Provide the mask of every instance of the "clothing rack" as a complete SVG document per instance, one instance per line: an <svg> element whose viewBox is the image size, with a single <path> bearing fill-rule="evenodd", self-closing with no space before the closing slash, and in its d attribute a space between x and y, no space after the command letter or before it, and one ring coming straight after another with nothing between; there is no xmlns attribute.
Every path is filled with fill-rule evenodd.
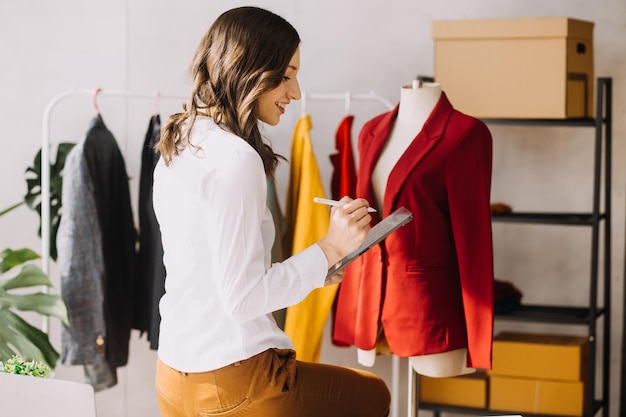
<svg viewBox="0 0 626 417"><path fill-rule="evenodd" d="M187 96L175 95L163 95L156 91L152 93L135 92L124 90L109 90L97 88L95 89L71 89L57 95L50 100L44 109L42 127L41 160L41 196L42 200L41 207L41 267L44 273L49 274L50 250L50 165L42 161L50 161L50 136L51 118L53 111L59 103L69 98L78 96L91 97L94 106L98 112L97 96L132 99L151 99L155 101L155 110L158 110L158 100L163 99L173 99L186 100ZM352 94L348 92L344 94L308 94L302 93L301 110L305 112L306 100L346 100L346 111L349 111L351 100L368 100L380 102L390 109L394 107L392 103L374 93L364 94ZM48 321L44 320L42 330L47 333L48 327Z"/></svg>
<svg viewBox="0 0 626 417"><path fill-rule="evenodd" d="M352 101L374 101L379 103L386 107L388 111L392 110L395 106L392 102L372 92L364 94L352 94L351 92L341 93L308 93L302 90L301 97L301 114L305 115L307 111L306 106L308 101L338 101L343 100L345 103L345 110L346 114L350 114ZM398 417L399 403L399 394L400 360L398 356L392 355L392 367L391 398L390 417ZM413 387L414 382L412 378L411 367L409 363L409 397L408 406L409 410L416 409L417 401Z"/></svg>
<svg viewBox="0 0 626 417"><path fill-rule="evenodd" d="M97 96L132 99L152 99L155 103L155 112L158 111L158 102L162 99L186 99L187 97L175 95L162 95L157 91L150 93L144 93L121 90L104 90L100 88L94 89L82 89L78 90L72 89L61 93L52 98L46 105L43 115L42 132L41 155L41 262L41 268L46 275L49 275L50 252L50 153L49 147L50 143L51 118L53 111L59 103L71 97L81 96L90 97L95 108L99 113L97 101ZM44 317L41 330L45 333L48 333L49 322L48 317ZM47 287L42 290L47 293Z"/></svg>
<svg viewBox="0 0 626 417"><path fill-rule="evenodd" d="M49 275L50 251L50 155L51 118L53 111L60 102L72 97L91 97L94 107L98 112L97 97L101 96L114 98L137 99L151 99L155 101L155 108L158 109L158 100L163 99L172 99L185 100L189 97L176 95L162 95L157 91L150 93L137 92L122 90L109 90L98 88L94 89L71 89L55 96L47 103L43 115L41 153L41 268L45 274ZM390 110L394 109L394 104L386 99L372 92L364 94L354 94L350 92L329 94L323 93L307 93L303 91L301 99L301 113L305 115L307 101L331 101L344 100L347 114L351 112L351 105L353 101L369 101L378 102ZM400 360L395 354L392 358L392 377L391 396L392 400L390 417L398 417L398 403ZM47 334L50 321L45 317L42 324L42 331ZM42 290L47 293L47 287Z"/></svg>

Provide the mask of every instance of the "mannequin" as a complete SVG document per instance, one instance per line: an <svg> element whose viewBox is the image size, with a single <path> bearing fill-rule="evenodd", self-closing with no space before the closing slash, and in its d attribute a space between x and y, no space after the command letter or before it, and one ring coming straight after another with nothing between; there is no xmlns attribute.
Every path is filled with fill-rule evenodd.
<svg viewBox="0 0 626 417"><path fill-rule="evenodd" d="M339 345L357 346L359 364L373 366L376 355L389 353L408 359L416 373L433 377L448 377L470 373L477 369L491 369L493 330L493 251L490 203L492 160L492 137L485 123L454 108L438 83L402 87L400 103L392 110L372 118L362 126L358 140L359 164L356 187L358 196L366 198L381 216L373 216L372 225L402 206L414 212L413 220L386 238L384 242L366 252L354 262L355 266L345 273L336 302L336 312L332 340Z"/></svg>
<svg viewBox="0 0 626 417"><path fill-rule="evenodd" d="M424 83L420 86L415 80L412 85L402 87L397 118L393 124L391 132L375 167L371 179L378 207L383 208L384 195L389 174L398 160L420 131L440 98L442 90L440 85L436 83ZM467 349L457 349L451 351L410 357L409 361L413 369L419 374L432 377L448 377L471 373L476 369L466 367ZM358 362L365 366L373 366L377 349L367 350L358 349Z"/></svg>

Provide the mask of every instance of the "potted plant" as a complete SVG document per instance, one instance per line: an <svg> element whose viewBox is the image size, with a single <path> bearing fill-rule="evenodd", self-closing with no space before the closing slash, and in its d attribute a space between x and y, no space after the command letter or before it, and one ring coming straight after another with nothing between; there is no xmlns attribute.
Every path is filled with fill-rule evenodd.
<svg viewBox="0 0 626 417"><path fill-rule="evenodd" d="M0 372L19 375L25 375L43 378L47 377L51 371L51 368L45 363L33 360L29 361L26 361L18 355L14 355L4 363L0 360Z"/></svg>
<svg viewBox="0 0 626 417"><path fill-rule="evenodd" d="M54 369L60 355L52 345L46 333L30 324L19 315L16 311L29 312L59 318L65 325L69 326L67 309L60 295L47 293L32 289L51 288L52 284L47 275L34 262L41 257L35 251L26 248L16 250L6 249L0 253L0 361L23 360L20 358L26 358L31 361L39 361ZM62 186L62 173L66 158L75 143L61 143L58 147L55 161L50 164L50 241L50 257L55 261L57 257L56 244L56 233L60 221ZM0 212L1 216L24 204L39 213L40 219L39 235L41 238L41 149L35 157L33 166L26 169L27 193L22 201Z"/></svg>

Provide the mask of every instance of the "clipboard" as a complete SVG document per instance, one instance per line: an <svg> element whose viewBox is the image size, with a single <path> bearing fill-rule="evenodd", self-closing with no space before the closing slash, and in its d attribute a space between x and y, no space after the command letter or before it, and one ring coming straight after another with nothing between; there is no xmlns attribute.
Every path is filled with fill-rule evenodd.
<svg viewBox="0 0 626 417"><path fill-rule="evenodd" d="M404 207L400 207L382 220L371 229L362 245L329 268L327 275L328 278L355 260L374 246L383 240L393 232L413 219L413 215L409 210Z"/></svg>

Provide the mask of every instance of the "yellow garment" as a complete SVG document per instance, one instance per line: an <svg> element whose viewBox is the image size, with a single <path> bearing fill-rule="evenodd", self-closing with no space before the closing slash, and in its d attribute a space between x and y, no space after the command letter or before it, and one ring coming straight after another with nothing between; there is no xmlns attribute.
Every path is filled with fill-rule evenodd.
<svg viewBox="0 0 626 417"><path fill-rule="evenodd" d="M283 249L295 254L315 243L326 234L329 224L329 207L312 202L314 197L325 197L318 166L315 158L309 133L312 127L309 115L304 115L298 121L293 132L290 165L290 174L286 208L286 236L288 240ZM294 344L298 360L318 363L320 355L323 329L333 303L337 289L337 284L325 287L316 289L302 302L287 309L285 331L290 337Z"/></svg>

